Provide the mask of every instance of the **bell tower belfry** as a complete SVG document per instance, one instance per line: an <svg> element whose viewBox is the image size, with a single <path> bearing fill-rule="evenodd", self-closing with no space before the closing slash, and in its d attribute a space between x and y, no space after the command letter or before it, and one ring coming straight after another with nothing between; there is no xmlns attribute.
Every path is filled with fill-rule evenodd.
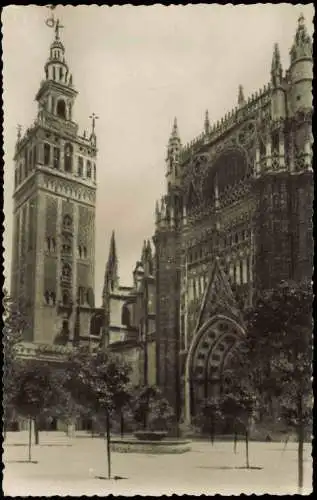
<svg viewBox="0 0 317 500"><path fill-rule="evenodd" d="M49 56L44 68L44 77L35 98L38 104L37 117L23 135L19 126L14 159L14 187L13 200L14 204L13 219L14 227L11 284L11 294L15 300L23 301L28 311L29 325L26 341L47 344L77 342L81 333L87 335L91 310L94 305L95 210L96 192L96 171L97 143L95 131L96 115L92 115L92 130L90 136L78 134L78 125L73 119L73 110L77 94L69 67L65 58L65 49L60 37L62 26L59 21L52 18L46 22L55 32L49 51Z"/></svg>

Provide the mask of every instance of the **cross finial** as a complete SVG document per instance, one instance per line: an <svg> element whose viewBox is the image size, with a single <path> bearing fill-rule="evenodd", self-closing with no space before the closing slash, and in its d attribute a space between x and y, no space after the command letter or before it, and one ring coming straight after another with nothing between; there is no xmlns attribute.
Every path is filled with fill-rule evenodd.
<svg viewBox="0 0 317 500"><path fill-rule="evenodd" d="M63 26L62 26L59 19L55 20L53 12L53 10L57 7L53 5L47 5L46 7L52 11L52 13L51 17L46 20L46 25L50 27L55 29L55 40L59 40L60 30L61 29L65 27Z"/></svg>
<svg viewBox="0 0 317 500"><path fill-rule="evenodd" d="M21 139L21 135L22 127L19 123L17 126L17 141L20 141Z"/></svg>
<svg viewBox="0 0 317 500"><path fill-rule="evenodd" d="M298 22L299 27L303 27L305 23L305 19L303 13L301 13L299 17Z"/></svg>
<svg viewBox="0 0 317 500"><path fill-rule="evenodd" d="M59 20L58 18L55 24L55 36L56 40L59 40L59 30L65 27L61 25Z"/></svg>
<svg viewBox="0 0 317 500"><path fill-rule="evenodd" d="M95 123L96 119L100 119L99 118L95 113L91 113L93 114L89 117L92 121L92 134L94 134L95 130Z"/></svg>

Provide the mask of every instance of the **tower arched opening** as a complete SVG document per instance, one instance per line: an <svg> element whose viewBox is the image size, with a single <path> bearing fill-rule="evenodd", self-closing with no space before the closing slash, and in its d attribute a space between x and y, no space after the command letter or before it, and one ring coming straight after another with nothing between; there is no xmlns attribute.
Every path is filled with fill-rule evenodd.
<svg viewBox="0 0 317 500"><path fill-rule="evenodd" d="M66 143L65 145L64 154L64 168L65 172L70 173L72 172L73 168L73 147L70 143Z"/></svg>
<svg viewBox="0 0 317 500"><path fill-rule="evenodd" d="M57 102L57 106L56 108L57 112L57 116L63 119L66 119L66 104L64 100L65 99L59 99Z"/></svg>

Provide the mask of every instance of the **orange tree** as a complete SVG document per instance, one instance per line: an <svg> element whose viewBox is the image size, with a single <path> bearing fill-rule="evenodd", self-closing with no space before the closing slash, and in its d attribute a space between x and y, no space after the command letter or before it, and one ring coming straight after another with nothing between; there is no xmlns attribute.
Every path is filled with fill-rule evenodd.
<svg viewBox="0 0 317 500"><path fill-rule="evenodd" d="M254 407L257 413L262 413L267 409L275 421L281 420L295 429L298 439L298 483L300 490L303 485L303 451L305 435L305 429L310 428L312 417L312 311L313 297L310 283L281 282L276 288L264 291L258 296L253 307L246 314L247 337L240 343L231 364L231 380L240 387L242 396L253 394L255 399Z"/></svg>
<svg viewBox="0 0 317 500"><path fill-rule="evenodd" d="M35 425L36 418L37 419L51 408L56 399L56 387L52 375L52 371L50 366L39 361L34 360L30 361L25 361L21 360L15 370L15 389L12 395L11 402L17 413L21 415L29 420L29 438L28 457L31 462L31 435L32 421Z"/></svg>
<svg viewBox="0 0 317 500"><path fill-rule="evenodd" d="M18 377L17 372L19 364L17 353L17 347L23 338L23 333L28 327L28 321L26 312L23 304L19 304L10 297L5 289L4 291L3 298L3 320L4 322L2 334L3 352L4 357L3 370L3 400L4 422L4 430L6 431L8 423L15 413L14 406L12 401L16 390L16 381Z"/></svg>
<svg viewBox="0 0 317 500"><path fill-rule="evenodd" d="M117 357L105 351L90 352L88 348L82 347L74 350L70 355L65 365L65 388L70 394L73 400L78 404L90 411L99 422L105 424L108 466L108 479L111 479L111 465L110 436L111 420L128 399L129 395L129 382L130 366L125 363Z"/></svg>

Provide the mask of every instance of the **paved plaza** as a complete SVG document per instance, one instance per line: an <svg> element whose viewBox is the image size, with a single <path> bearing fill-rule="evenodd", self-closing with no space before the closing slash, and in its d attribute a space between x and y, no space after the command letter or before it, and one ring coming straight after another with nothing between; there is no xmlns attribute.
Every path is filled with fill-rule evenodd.
<svg viewBox="0 0 317 500"><path fill-rule="evenodd" d="M110 481L98 478L107 474L106 444L102 438L91 438L88 434L80 433L73 438L67 437L63 432L40 433L40 445L32 445L32 460L38 463L28 463L27 432L8 433L4 448L3 458L5 466L3 482L4 494L12 496L93 495L121 494L128 496L138 494L144 495L181 494L232 494L249 493L292 494L297 493L297 443L288 443L284 450L284 443L250 443L250 465L256 469L238 469L245 465L244 443L239 441L236 456L231 442L217 442L213 445L206 441L193 442L192 451L181 455L153 455L112 453L112 475L124 478ZM311 446L306 444L304 456L305 464L303 494L309 494L312 490L312 469Z"/></svg>

